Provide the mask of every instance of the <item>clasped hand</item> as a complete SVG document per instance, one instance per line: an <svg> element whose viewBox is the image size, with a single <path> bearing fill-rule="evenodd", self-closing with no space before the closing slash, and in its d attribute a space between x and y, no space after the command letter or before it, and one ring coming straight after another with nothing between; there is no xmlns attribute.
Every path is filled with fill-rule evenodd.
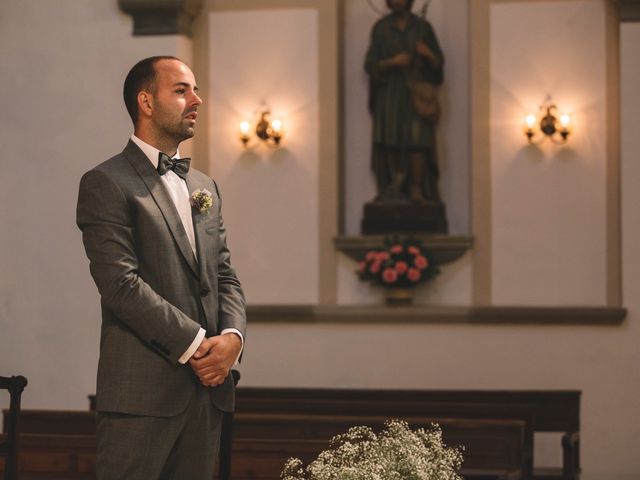
<svg viewBox="0 0 640 480"><path fill-rule="evenodd" d="M204 386L216 386L222 384L228 375L241 349L241 340L236 334L231 333L204 339L193 356L188 362Z"/></svg>

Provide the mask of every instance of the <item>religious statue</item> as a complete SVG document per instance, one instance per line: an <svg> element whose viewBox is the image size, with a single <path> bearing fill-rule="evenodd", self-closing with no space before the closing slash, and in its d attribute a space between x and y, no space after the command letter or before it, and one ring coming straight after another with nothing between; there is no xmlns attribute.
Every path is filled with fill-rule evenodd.
<svg viewBox="0 0 640 480"><path fill-rule="evenodd" d="M366 55L365 68L370 80L369 105L373 120L372 145L372 167L377 183L377 198L365 206L364 233L381 233L393 230L393 225L384 220L385 226L381 226L381 216L405 217L396 230L445 232L447 227L438 187L439 170L436 157L435 133L440 114L440 107L437 97L437 87L442 84L444 56L432 26L425 18L427 3L423 7L422 17L411 12L413 0L385 0L390 11L373 26L370 44Z"/></svg>

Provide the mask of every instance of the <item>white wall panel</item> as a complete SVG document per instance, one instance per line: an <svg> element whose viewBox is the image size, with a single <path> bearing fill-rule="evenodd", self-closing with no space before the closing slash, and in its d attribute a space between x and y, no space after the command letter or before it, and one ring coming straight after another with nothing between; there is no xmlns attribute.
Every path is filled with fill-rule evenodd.
<svg viewBox="0 0 640 480"><path fill-rule="evenodd" d="M586 0L562 2L518 2L494 3L491 7L490 69L491 73L491 140L493 304L566 305L601 305L605 303L606 243L606 178L606 133L604 121L606 113L605 2ZM565 147L547 141L537 146L528 146L522 128L526 113L536 111L549 94L560 110L572 114L574 131Z"/></svg>
<svg viewBox="0 0 640 480"><path fill-rule="evenodd" d="M210 12L209 49L209 160L213 177L218 181L223 197L223 214L228 230L233 259L249 302L255 304L316 303L318 296L318 175L319 162L318 149L320 138L318 119L318 40L317 11L310 9L269 10ZM284 136L281 149L272 149L260 144L246 151L238 138L238 127L243 118L251 118L263 103L269 106L273 115L284 122Z"/></svg>

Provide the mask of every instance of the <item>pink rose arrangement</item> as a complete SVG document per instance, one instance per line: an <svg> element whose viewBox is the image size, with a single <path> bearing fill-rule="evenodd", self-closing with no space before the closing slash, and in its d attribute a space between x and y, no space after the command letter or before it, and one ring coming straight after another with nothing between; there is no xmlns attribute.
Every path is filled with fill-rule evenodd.
<svg viewBox="0 0 640 480"><path fill-rule="evenodd" d="M408 243L393 242L384 250L374 250L367 252L364 258L359 264L357 272L361 280L368 281L377 284L390 287L410 287L434 277L438 273L438 269L419 245L415 243Z"/></svg>

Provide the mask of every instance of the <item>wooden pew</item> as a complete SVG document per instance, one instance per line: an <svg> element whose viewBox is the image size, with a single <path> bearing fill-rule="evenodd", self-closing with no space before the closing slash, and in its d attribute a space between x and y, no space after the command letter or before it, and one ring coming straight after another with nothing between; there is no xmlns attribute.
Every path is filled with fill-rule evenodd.
<svg viewBox="0 0 640 480"><path fill-rule="evenodd" d="M239 480L276 480L286 460L292 456L297 456L308 462L328 446L329 439L353 426L364 424L380 430L388 416L282 414L237 412L234 421L233 461L232 478ZM46 411L25 410L21 438L20 471L24 480L32 480L50 478L87 480L95 478L95 416L94 412ZM453 419L434 417L414 416L405 418L414 428L427 425L434 421L440 424L443 429L446 442L450 445L466 445L464 472L467 478L475 480L518 480L522 478L525 422L519 420Z"/></svg>
<svg viewBox="0 0 640 480"><path fill-rule="evenodd" d="M299 457L307 464L328 447L330 439L354 426L367 425L378 431L382 429L387 416L358 415L279 414L269 413L249 413L239 412L235 414L234 424L232 469L232 478L239 480L277 480L286 460L291 457ZM483 480L517 480L522 479L525 424L520 420L501 420L428 417L421 416L405 418L412 428L427 426L434 422L441 426L445 442L450 446L465 445L463 473L466 479Z"/></svg>
<svg viewBox="0 0 640 480"><path fill-rule="evenodd" d="M513 439L516 435L509 428L522 431L521 474L523 479L579 480L579 415L580 391L484 391L434 390L430 391L242 388L238 389L233 448L234 462L233 478L239 478L238 462L250 456L281 468L286 452L300 451L299 455L306 460L310 460L327 446L325 441L308 435L304 440L271 438L270 443L244 429L260 424L268 424L271 415L289 415L291 423L300 415L308 417L309 426L314 424L315 419L348 418L352 425L363 425L370 421L395 418L454 420L463 422L484 420L505 422L504 437ZM21 417L22 445L21 468L24 480L44 478L93 478L95 455L95 418L93 412L54 412L25 410ZM564 467L561 471L532 474L534 432L563 432ZM471 469L467 461L468 474L474 478L498 478L499 472L489 472L487 477L481 477L487 472L488 464L484 464L484 472ZM333 421L333 431L323 431L326 437L345 430L350 424ZM448 443L464 443L457 440L446 432ZM276 451L280 456L273 460Z"/></svg>
<svg viewBox="0 0 640 480"><path fill-rule="evenodd" d="M282 402L286 402L292 411L327 412L342 413L367 411L371 413L379 412L393 416L394 412L412 408L411 403L418 404L413 407L439 415L465 415L474 418L521 418L527 423L531 415L533 433L525 432L525 478L533 478L537 480L580 480L580 391L544 390L352 390L340 389L284 389L244 388L240 387L238 398L238 410L282 412ZM562 469L540 470L532 473L533 458L527 458L528 452L533 450L533 436L534 432L549 432L562 433L561 445L563 461ZM95 396L90 396L91 405L95 406ZM398 408L395 404L399 398L403 404ZM438 405L450 405L444 411Z"/></svg>
<svg viewBox="0 0 640 480"><path fill-rule="evenodd" d="M240 387L237 396L237 410L243 412L281 412L319 414L385 415L389 418L415 414L473 418L520 419L527 425L525 435L525 457L524 478L551 480L579 480L580 470L579 455L580 391L494 390L378 390L254 388ZM535 432L562 432L563 468L532 472L533 458L533 436Z"/></svg>
<svg viewBox="0 0 640 480"><path fill-rule="evenodd" d="M67 480L95 480L95 453L96 449L95 434L95 412L83 411L69 411L23 410L21 414L19 463L20 480L62 479Z"/></svg>

